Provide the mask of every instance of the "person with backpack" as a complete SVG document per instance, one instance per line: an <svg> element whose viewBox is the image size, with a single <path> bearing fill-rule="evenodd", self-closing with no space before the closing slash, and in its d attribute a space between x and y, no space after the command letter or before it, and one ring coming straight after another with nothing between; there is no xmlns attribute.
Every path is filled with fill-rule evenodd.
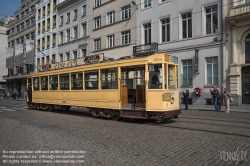
<svg viewBox="0 0 250 166"><path fill-rule="evenodd" d="M220 93L218 89L217 90L216 86L213 86L213 90L210 89L210 92L213 98L213 102L215 107L215 111L216 111L220 110L218 109L218 105L220 98Z"/></svg>
<svg viewBox="0 0 250 166"><path fill-rule="evenodd" d="M226 113L229 113L230 112L230 108L229 103L232 102L231 97L231 96L228 91L227 88L224 88L223 96L225 108Z"/></svg>

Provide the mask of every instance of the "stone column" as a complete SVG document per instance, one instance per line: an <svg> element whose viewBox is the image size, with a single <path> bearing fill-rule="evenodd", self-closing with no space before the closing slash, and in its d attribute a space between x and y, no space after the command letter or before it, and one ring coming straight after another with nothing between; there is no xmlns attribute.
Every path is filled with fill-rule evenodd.
<svg viewBox="0 0 250 166"><path fill-rule="evenodd" d="M234 25L236 24L234 20L230 21L229 20L229 24L231 25L231 35L232 45L232 49L231 53L227 53L232 56L231 59L232 61L230 65L229 64L230 73L228 74L229 82L229 91L234 99L235 99L232 105L240 105L241 101L240 92L240 73L240 69L238 61L238 47L236 46L240 46L237 43L237 27Z"/></svg>

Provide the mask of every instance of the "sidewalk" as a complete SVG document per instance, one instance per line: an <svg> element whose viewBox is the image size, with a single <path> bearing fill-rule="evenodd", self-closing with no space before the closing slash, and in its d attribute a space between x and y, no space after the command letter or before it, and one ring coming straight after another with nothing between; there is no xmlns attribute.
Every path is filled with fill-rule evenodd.
<svg viewBox="0 0 250 166"><path fill-rule="evenodd" d="M210 111L214 111L215 109L214 105L188 105L189 110L197 110ZM250 113L250 105L248 106L230 106L230 112L239 112ZM185 105L184 104L180 104L180 108L183 110L185 109ZM218 111L225 111L225 107L223 106L221 106L221 110Z"/></svg>
<svg viewBox="0 0 250 166"><path fill-rule="evenodd" d="M15 99L9 98L9 101L26 101L26 99L24 98L19 98L19 100ZM5 100L2 98L0 98L0 100Z"/></svg>

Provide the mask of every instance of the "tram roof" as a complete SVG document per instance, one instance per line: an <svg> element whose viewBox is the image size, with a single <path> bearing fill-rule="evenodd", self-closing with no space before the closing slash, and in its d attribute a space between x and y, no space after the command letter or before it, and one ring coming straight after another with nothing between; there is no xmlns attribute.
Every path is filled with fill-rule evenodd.
<svg viewBox="0 0 250 166"><path fill-rule="evenodd" d="M154 60L155 60L156 58L157 62L165 60L166 63L172 63L176 65L178 65L178 57L170 55L171 54L161 53L157 53L146 56L137 56L133 57L129 56L122 57L118 59L111 58L105 57L103 55L103 60L95 63L87 63L74 66L61 68L45 70L39 70L39 72L35 72L29 75L28 77L32 77L36 75L43 75L49 73L58 73L60 70L63 74L64 73L68 70L73 70L80 67L90 67L90 69L96 67L96 65L101 65L100 67L107 65L110 63L115 62L119 62L118 64L110 64L110 68L114 68L115 65L118 67L119 66L123 66L126 64L120 65L118 65L124 62L131 63L133 63L132 64L128 66L132 66L141 64L145 64L145 61ZM42 67L46 66L57 65L65 63L70 63L70 61L75 61L90 57L92 56L90 56L82 58L74 59L67 61L59 62L52 64L47 65L43 65ZM171 62L170 57L174 57L175 58L177 59L177 63L175 62ZM166 56L168 56L169 58L169 62L166 61ZM138 60L142 60L143 58L144 62L142 61L138 62ZM96 55L91 55L94 56ZM165 59L164 58L165 55Z"/></svg>

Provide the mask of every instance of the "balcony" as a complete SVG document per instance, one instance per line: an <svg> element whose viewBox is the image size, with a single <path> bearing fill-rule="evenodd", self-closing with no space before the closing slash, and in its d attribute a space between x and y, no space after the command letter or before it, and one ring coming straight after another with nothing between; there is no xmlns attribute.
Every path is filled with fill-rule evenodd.
<svg viewBox="0 0 250 166"><path fill-rule="evenodd" d="M231 9L230 10L229 19L232 18L237 17L241 16L240 17L246 16L244 15L250 14L250 3L248 3L234 7Z"/></svg>
<svg viewBox="0 0 250 166"><path fill-rule="evenodd" d="M133 54L136 56L145 55L149 55L157 52L158 50L158 43L149 43L151 44L146 44L137 46L133 46Z"/></svg>

